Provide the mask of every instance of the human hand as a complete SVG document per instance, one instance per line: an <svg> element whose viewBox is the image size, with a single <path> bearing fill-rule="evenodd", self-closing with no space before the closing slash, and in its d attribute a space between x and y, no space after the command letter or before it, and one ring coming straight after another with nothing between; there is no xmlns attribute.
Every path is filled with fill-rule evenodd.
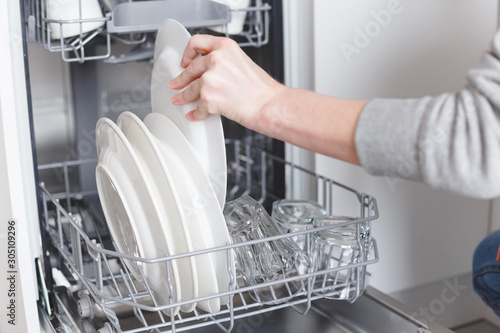
<svg viewBox="0 0 500 333"><path fill-rule="evenodd" d="M273 97L282 85L269 76L266 72L253 62L233 40L226 38L207 35L194 35L190 40L184 52L181 63L181 67L186 69L169 83L170 88L177 90L186 89L173 96L171 100L174 105L182 105L199 100L197 108L186 114L186 120L201 120L206 118L211 114L222 115L241 124L250 128L255 128L255 122L258 122L258 113Z"/></svg>

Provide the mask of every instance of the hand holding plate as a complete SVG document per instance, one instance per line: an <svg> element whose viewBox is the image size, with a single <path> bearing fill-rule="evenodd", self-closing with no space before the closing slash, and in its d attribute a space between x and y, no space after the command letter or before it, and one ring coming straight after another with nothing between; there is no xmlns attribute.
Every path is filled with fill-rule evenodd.
<svg viewBox="0 0 500 333"><path fill-rule="evenodd" d="M180 66L186 69L169 83L170 88L178 90L188 88L172 97L172 104L181 105L199 100L197 108L186 115L187 120L203 120L210 114L220 114L245 126L252 128L259 117L257 115L272 98L281 85L272 78L261 68L253 62L233 40L227 38L204 35L194 35L190 40L184 52Z"/></svg>

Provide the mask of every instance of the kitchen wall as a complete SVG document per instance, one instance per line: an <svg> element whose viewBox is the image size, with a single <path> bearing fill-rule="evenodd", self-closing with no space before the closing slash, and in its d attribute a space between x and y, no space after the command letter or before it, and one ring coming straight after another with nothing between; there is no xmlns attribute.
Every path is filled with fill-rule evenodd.
<svg viewBox="0 0 500 333"><path fill-rule="evenodd" d="M459 90L466 82L465 77L467 70L479 64L482 55L488 47L495 30L497 19L497 0L474 1L468 0L368 0L346 1L315 0L313 5L314 29L314 88L317 92L345 98L366 99L377 97L408 98ZM489 232L489 202L472 199L432 190L423 185L401 180L369 176L363 169L318 155L315 160L317 171L362 191L372 194L378 199L381 218L373 224L373 234L379 242L380 262L369 269L374 275L371 283L385 292L399 291L471 271L472 255L476 245ZM340 214L347 205L340 197L336 203Z"/></svg>

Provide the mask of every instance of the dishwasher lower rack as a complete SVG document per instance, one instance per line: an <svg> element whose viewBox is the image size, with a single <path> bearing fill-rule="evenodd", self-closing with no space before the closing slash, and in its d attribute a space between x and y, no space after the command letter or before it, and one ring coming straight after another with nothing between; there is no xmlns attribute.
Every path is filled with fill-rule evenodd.
<svg viewBox="0 0 500 333"><path fill-rule="evenodd" d="M85 193L72 191L68 174L72 168L97 162L94 160L84 160L39 166L39 170L52 169L60 175L65 184L63 192L51 194L41 183L41 192L45 227L58 258L70 274L71 282L82 298L77 302L81 317L91 317L98 313L102 315L99 332L106 333L118 332L185 331L216 324L222 332L229 332L233 328L235 320L288 307L305 314L311 308L311 302L321 298L346 299L352 302L363 293L366 286L366 266L379 261L376 240L369 236L363 239L358 235L358 243L361 249L348 265L315 272L311 267L302 274L264 282L251 286L244 285L238 271L232 271L235 248L261 242L269 242L281 238L304 235L311 240L316 229L281 235L247 243L232 244L207 250L152 259L144 259L116 252L110 238L106 241L102 229L80 209L79 204L96 193L89 192ZM376 199L290 163L263 150L238 141L227 141L228 169L228 199L235 198L248 194L263 203L279 199L272 190L278 182L269 170L281 170L288 188L293 188L293 182L302 176L310 180L316 189L317 201L325 207L331 216L336 211L333 199L339 191L351 196L357 204L359 218L345 223L356 225L364 230L369 230L371 221L378 218ZM160 305L158 301L158 294L152 291L142 269L140 271L142 279L134 278L125 264L126 260L140 263L140 267L161 263L166 270L166 275L171 283L171 261L222 250L226 255L230 284L226 292L175 303L171 297ZM218 312L210 313L196 308L191 312L174 314L174 308L223 297L227 302ZM258 290L273 296L272 302L258 303L248 296ZM333 285L321 283L327 274L334 277ZM170 283L170 294L173 289ZM295 288L292 293L290 286Z"/></svg>

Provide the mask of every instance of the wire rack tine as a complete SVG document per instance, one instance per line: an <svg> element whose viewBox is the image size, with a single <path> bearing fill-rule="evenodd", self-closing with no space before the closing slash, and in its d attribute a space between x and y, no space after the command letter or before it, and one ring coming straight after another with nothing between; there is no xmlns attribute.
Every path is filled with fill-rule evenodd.
<svg viewBox="0 0 500 333"><path fill-rule="evenodd" d="M366 265L378 261L378 252L375 240L370 237L363 239L359 235L363 232L361 218L345 224L355 223L361 250L353 254L343 250L334 259L340 262L349 261L347 265L320 271L310 266L306 274L291 277L284 275L277 281L269 281L253 286L239 286L237 272L233 271L234 248L240 246L250 246L259 241L272 241L280 238L272 238L249 242L242 244L227 244L218 248L191 254L184 254L185 258L215 251L225 251L227 259L227 268L230 278L228 291L211 296L199 297L200 301L213 297L229 297L229 302L216 313L205 313L195 310L194 315L184 316L175 313L177 308L189 301L184 301L177 305L170 264L172 260L183 259L182 255L166 256L155 261L132 257L102 247L103 241L98 231L99 244L84 232L91 229L82 227L86 225L85 214L80 214L82 222L69 213L73 208L61 205L58 198L65 201L68 196L72 198L78 195L69 191L65 187L63 194L50 194L43 183L41 184L44 215L47 229L62 257L68 261L68 266L78 277L89 291L90 296L102 307L112 326L120 330L120 319L113 310L113 304L122 304L131 307L141 325L129 332L150 331L165 331L178 332L210 325L214 325L226 332L232 331L238 319L291 306L297 311L305 313L310 309L312 300L324 297L340 298L346 296L350 302L363 293ZM234 160L230 161L232 177L240 180L239 187L235 193L246 193L269 198L267 178L268 168L274 163L290 169L287 179L292 183L295 178L303 172L316 181L318 197L328 207L334 193L333 188L337 183L322 176L310 172L247 144L242 147L239 141L228 141L227 149L234 152ZM168 304L159 304L143 270L144 265L164 264L169 284L169 297ZM363 221L368 221L379 216L375 199L344 186L338 188L354 193L360 205L360 215L364 215ZM274 302L263 307L259 302L247 302L246 298L247 294L261 288L268 289ZM84 162L53 163L49 166L40 166L40 170L63 167L64 172L68 172L69 167L93 162L91 159ZM134 279L125 263L129 260L136 260L141 279ZM82 257L88 254L93 258L94 272L93 276L88 276ZM312 253L313 230L306 230L307 253ZM119 273L115 275L111 266L111 260L116 260L121 266ZM78 205L83 200L70 200L71 205ZM247 190L257 185L262 186L254 192ZM50 214L55 217L55 223L49 223ZM278 237L295 237L294 233ZM170 312L169 321L163 314ZM154 314L156 319L151 321L149 316ZM278 294L279 285L284 285ZM90 195L79 193L80 196Z"/></svg>

